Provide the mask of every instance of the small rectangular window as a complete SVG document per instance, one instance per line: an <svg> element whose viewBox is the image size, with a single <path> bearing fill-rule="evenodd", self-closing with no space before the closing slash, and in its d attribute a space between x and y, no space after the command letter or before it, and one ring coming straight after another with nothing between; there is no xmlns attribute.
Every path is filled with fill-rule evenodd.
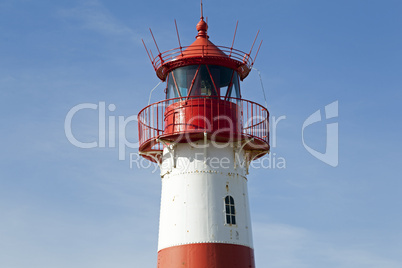
<svg viewBox="0 0 402 268"><path fill-rule="evenodd" d="M235 205L234 200L232 196L226 196L225 199L225 210L226 220L226 224L231 225L236 225L235 209Z"/></svg>

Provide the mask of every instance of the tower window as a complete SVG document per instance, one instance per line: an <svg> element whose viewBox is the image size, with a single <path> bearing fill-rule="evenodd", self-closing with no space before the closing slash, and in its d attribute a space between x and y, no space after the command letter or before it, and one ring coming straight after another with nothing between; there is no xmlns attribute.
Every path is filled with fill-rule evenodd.
<svg viewBox="0 0 402 268"><path fill-rule="evenodd" d="M226 224L231 225L236 225L235 209L235 205L234 200L232 196L226 196L225 199L225 210L226 220Z"/></svg>

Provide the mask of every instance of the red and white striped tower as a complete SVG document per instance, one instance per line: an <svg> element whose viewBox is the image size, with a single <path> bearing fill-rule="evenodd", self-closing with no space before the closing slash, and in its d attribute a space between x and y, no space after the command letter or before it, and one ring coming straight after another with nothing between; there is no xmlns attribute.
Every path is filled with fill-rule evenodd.
<svg viewBox="0 0 402 268"><path fill-rule="evenodd" d="M158 251L158 268L176 268L180 267L195 268L242 268L255 267L246 175L251 161L269 152L269 114L266 108L258 104L241 98L240 83L250 72L254 62L250 54L242 52L231 47L216 46L209 39L207 32L208 26L201 14L201 19L196 28L198 32L196 39L190 46L173 49L162 53L158 51L158 55L150 58L158 77L166 83L166 100L149 105L139 112L139 125L140 155L160 165L162 185Z"/></svg>

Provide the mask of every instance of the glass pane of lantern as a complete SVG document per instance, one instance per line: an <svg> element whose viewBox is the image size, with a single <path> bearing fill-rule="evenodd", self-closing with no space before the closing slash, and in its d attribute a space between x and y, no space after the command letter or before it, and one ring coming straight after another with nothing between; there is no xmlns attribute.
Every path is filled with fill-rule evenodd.
<svg viewBox="0 0 402 268"><path fill-rule="evenodd" d="M230 88L229 87L227 96L233 98L240 98L240 89L239 85L238 76L237 72L234 72L232 82Z"/></svg>
<svg viewBox="0 0 402 268"><path fill-rule="evenodd" d="M191 86L192 81L196 72L198 68L198 65L192 65L188 66L182 67L173 70L173 74L182 97L186 97L188 95L188 91Z"/></svg>
<svg viewBox="0 0 402 268"><path fill-rule="evenodd" d="M168 77L167 89L167 93L166 98L168 99L175 98L179 97L178 92L175 85L172 75L172 73L170 73Z"/></svg>
<svg viewBox="0 0 402 268"><path fill-rule="evenodd" d="M190 94L190 96L216 96L217 94L207 68L205 65L201 65L192 90Z"/></svg>
<svg viewBox="0 0 402 268"><path fill-rule="evenodd" d="M232 96L230 97L240 98L240 91L239 80L237 72L236 71L234 77L233 75L233 79L232 84L233 82Z"/></svg>
<svg viewBox="0 0 402 268"><path fill-rule="evenodd" d="M234 71L230 69L225 67L213 65L209 65L208 68L209 68L214 82L216 86L218 91L218 95L221 95L226 94L228 85L230 84L231 77L233 72Z"/></svg>

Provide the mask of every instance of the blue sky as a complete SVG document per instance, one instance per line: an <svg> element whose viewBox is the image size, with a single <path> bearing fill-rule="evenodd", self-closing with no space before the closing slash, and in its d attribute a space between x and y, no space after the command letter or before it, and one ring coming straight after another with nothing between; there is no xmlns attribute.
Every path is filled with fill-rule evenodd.
<svg viewBox="0 0 402 268"><path fill-rule="evenodd" d="M286 160L286 168L254 168L249 174L249 189L257 267L285 268L324 267L357 268L402 267L401 160L401 113L398 107L402 101L401 91L402 55L402 5L400 1L302 1L298 0L274 1L204 1L204 14L208 16L210 40L216 44L230 46L237 19L239 23L235 47L248 52L258 28L264 41L255 65L261 72L271 116L287 116L277 126L277 143L271 154ZM131 168L128 160L118 160L119 148L80 149L71 144L66 137L64 129L65 117L71 108L81 103L114 104L117 110L106 114L113 117L135 115L147 104L150 91L158 82L141 42L141 37L153 48L148 28L152 28L161 51L178 47L173 20L177 19L182 44L189 45L196 34L195 26L199 19L199 1L89 1L1 0L0 5L0 107L1 111L0 194L0 266L5 268L40 267L156 267L156 256L160 193L160 178L153 168ZM325 152L326 124L337 122L339 126L339 166L332 167L315 158L304 148L301 136L303 123L310 115L334 101L338 101L339 117L321 121L305 129L305 143L317 151ZM81 141L89 142L98 140L98 114L94 109L78 113L73 121L73 134ZM264 104L258 73L254 70L241 86L244 98ZM134 143L137 138L137 127L134 122L127 125L127 138ZM164 98L161 85L152 96L153 103ZM129 147L126 154L137 152Z"/></svg>

